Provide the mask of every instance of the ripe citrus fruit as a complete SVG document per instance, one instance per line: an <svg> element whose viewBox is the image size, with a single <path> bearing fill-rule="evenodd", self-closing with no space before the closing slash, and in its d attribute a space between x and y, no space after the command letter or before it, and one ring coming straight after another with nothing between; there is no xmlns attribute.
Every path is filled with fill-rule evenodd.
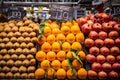
<svg viewBox="0 0 120 80"><path fill-rule="evenodd" d="M66 34L70 33L70 28L67 26L63 26L61 27L61 31L64 35L68 35Z"/></svg>
<svg viewBox="0 0 120 80"><path fill-rule="evenodd" d="M82 45L78 42L76 42L72 43L72 47L71 45L72 49L78 50L81 50L82 49Z"/></svg>
<svg viewBox="0 0 120 80"><path fill-rule="evenodd" d="M59 26L56 22L52 22L50 26L52 28L50 29L59 28Z"/></svg>
<svg viewBox="0 0 120 80"><path fill-rule="evenodd" d="M53 42L52 47L52 51L55 52L59 52L61 50L60 45L61 44L57 42Z"/></svg>
<svg viewBox="0 0 120 80"><path fill-rule="evenodd" d="M45 52L49 52L51 48L51 45L47 42L46 42L42 44L41 49L41 50Z"/></svg>
<svg viewBox="0 0 120 80"><path fill-rule="evenodd" d="M75 41L75 37L74 34L70 33L66 36L66 41L70 43L73 43Z"/></svg>
<svg viewBox="0 0 120 80"><path fill-rule="evenodd" d="M47 71L46 76L48 79L53 79L55 74L55 70L51 68L50 67Z"/></svg>
<svg viewBox="0 0 120 80"><path fill-rule="evenodd" d="M85 38L84 39L84 35L81 31L80 33L77 33L76 36L76 41L82 43L80 42L84 42Z"/></svg>
<svg viewBox="0 0 120 80"><path fill-rule="evenodd" d="M72 62L72 66L76 69L77 69L77 70L81 68L82 65L80 64L78 60L74 59Z"/></svg>
<svg viewBox="0 0 120 80"><path fill-rule="evenodd" d="M52 30L52 34L56 36L61 32L59 29L60 28L55 28L53 29Z"/></svg>
<svg viewBox="0 0 120 80"><path fill-rule="evenodd" d="M84 68L80 68L77 73L79 79L86 80L87 76L87 72Z"/></svg>
<svg viewBox="0 0 120 80"><path fill-rule="evenodd" d="M46 60L43 60L40 65L42 69L46 70L50 68L50 61Z"/></svg>
<svg viewBox="0 0 120 80"><path fill-rule="evenodd" d="M71 80L75 80L77 77L77 73L73 74L72 69L69 69L67 72L67 78Z"/></svg>
<svg viewBox="0 0 120 80"><path fill-rule="evenodd" d="M61 66L61 64L59 60L53 60L51 64L51 65L54 70L58 70Z"/></svg>
<svg viewBox="0 0 120 80"><path fill-rule="evenodd" d="M47 60L51 61L55 60L56 56L56 53L52 51L49 51L47 54Z"/></svg>
<svg viewBox="0 0 120 80"><path fill-rule="evenodd" d="M41 45L45 42L46 42L46 37L44 37L40 39L37 39L38 44Z"/></svg>
<svg viewBox="0 0 120 80"><path fill-rule="evenodd" d="M70 51L71 47L70 43L66 42L65 41L62 45L62 50L64 50L66 52Z"/></svg>
<svg viewBox="0 0 120 80"><path fill-rule="evenodd" d="M77 55L79 55L81 60L84 60L86 55L84 51L79 51Z"/></svg>
<svg viewBox="0 0 120 80"><path fill-rule="evenodd" d="M53 34L49 34L51 35L47 36L47 42L51 44L54 42L55 42L55 36Z"/></svg>
<svg viewBox="0 0 120 80"><path fill-rule="evenodd" d="M56 41L61 41L62 43L65 42L65 35L64 35L61 33L56 36Z"/></svg>
<svg viewBox="0 0 120 80"><path fill-rule="evenodd" d="M47 26L45 26L44 29L44 36L46 36L46 37L51 34L51 28Z"/></svg>
<svg viewBox="0 0 120 80"><path fill-rule="evenodd" d="M65 60L66 56L66 52L61 50L61 52L60 50L57 54L57 59L61 61Z"/></svg>
<svg viewBox="0 0 120 80"><path fill-rule="evenodd" d="M35 72L35 77L36 79L40 79L44 78L45 72L42 68L38 68Z"/></svg>
<svg viewBox="0 0 120 80"><path fill-rule="evenodd" d="M68 21L64 24L69 27L73 26L72 22Z"/></svg>
<svg viewBox="0 0 120 80"><path fill-rule="evenodd" d="M74 35L80 32L80 30L79 26L75 25L74 24L71 28L71 31Z"/></svg>
<svg viewBox="0 0 120 80"><path fill-rule="evenodd" d="M66 71L63 69L61 68L57 70L56 75L57 79L65 79L66 75Z"/></svg>
<svg viewBox="0 0 120 80"><path fill-rule="evenodd" d="M46 53L42 51L38 51L36 54L36 59L41 62L41 61L45 60L46 56Z"/></svg>
<svg viewBox="0 0 120 80"><path fill-rule="evenodd" d="M74 58L71 51L68 51L66 55L66 57L72 60L74 59Z"/></svg>
<svg viewBox="0 0 120 80"><path fill-rule="evenodd" d="M65 70L69 70L68 60L63 60L61 64L63 69Z"/></svg>

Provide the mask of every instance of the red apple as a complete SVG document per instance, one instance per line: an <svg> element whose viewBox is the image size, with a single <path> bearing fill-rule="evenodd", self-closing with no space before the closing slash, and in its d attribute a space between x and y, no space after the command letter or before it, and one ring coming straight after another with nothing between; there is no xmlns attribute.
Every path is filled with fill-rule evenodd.
<svg viewBox="0 0 120 80"><path fill-rule="evenodd" d="M113 64L115 61L115 57L113 55L109 55L106 57L106 61L111 64Z"/></svg>
<svg viewBox="0 0 120 80"><path fill-rule="evenodd" d="M106 62L107 63L103 63L102 66L103 71L108 72L109 72L113 69L112 68L111 64L110 64Z"/></svg>
<svg viewBox="0 0 120 80"><path fill-rule="evenodd" d="M114 28L114 30L118 31L120 35L120 24L115 24L113 28Z"/></svg>
<svg viewBox="0 0 120 80"><path fill-rule="evenodd" d="M90 31L89 35L89 39L90 38L94 40L98 39L99 36L97 32L95 31Z"/></svg>
<svg viewBox="0 0 120 80"><path fill-rule="evenodd" d="M109 24L113 25L111 26L113 27L118 23L115 21L109 21Z"/></svg>
<svg viewBox="0 0 120 80"><path fill-rule="evenodd" d="M92 63L96 61L96 59L94 55L88 54L86 57L87 62Z"/></svg>
<svg viewBox="0 0 120 80"><path fill-rule="evenodd" d="M89 53L95 56L97 56L99 53L100 52L98 47L94 46L89 49Z"/></svg>
<svg viewBox="0 0 120 80"><path fill-rule="evenodd" d="M111 53L110 52L109 48L108 48L104 46L105 47L100 48L100 53L105 56L106 56Z"/></svg>
<svg viewBox="0 0 120 80"><path fill-rule="evenodd" d="M100 54L100 56L99 54L96 58L98 63L103 64L105 61L105 56L104 56Z"/></svg>
<svg viewBox="0 0 120 80"><path fill-rule="evenodd" d="M114 45L114 40L109 38L106 38L104 41L104 45L109 48L113 47Z"/></svg>
<svg viewBox="0 0 120 80"><path fill-rule="evenodd" d="M93 30L97 32L100 32L102 28L102 25L99 23L94 23L92 27L92 31Z"/></svg>
<svg viewBox="0 0 120 80"><path fill-rule="evenodd" d="M106 80L107 78L108 77L106 72L102 71L101 70L98 74L98 76L99 80Z"/></svg>
<svg viewBox="0 0 120 80"><path fill-rule="evenodd" d="M118 47L114 46L115 47L110 48L110 53L115 56L119 55L120 53L120 51Z"/></svg>
<svg viewBox="0 0 120 80"><path fill-rule="evenodd" d="M96 72L92 70L88 70L88 78L91 80L96 80L97 78L97 73Z"/></svg>
<svg viewBox="0 0 120 80"><path fill-rule="evenodd" d="M115 39L115 45L120 48L120 38L116 38L118 39Z"/></svg>
<svg viewBox="0 0 120 80"><path fill-rule="evenodd" d="M120 63L120 56L119 54L116 58L117 62Z"/></svg>
<svg viewBox="0 0 120 80"><path fill-rule="evenodd" d="M107 38L107 33L103 31L100 31L99 34L99 38L103 40Z"/></svg>
<svg viewBox="0 0 120 80"><path fill-rule="evenodd" d="M87 23L85 23L85 24L81 26L81 29L83 33L88 34L91 30L91 25L90 25Z"/></svg>
<svg viewBox="0 0 120 80"><path fill-rule="evenodd" d="M104 41L100 39L96 39L95 42L95 46L99 47L99 48L103 47L104 43Z"/></svg>
<svg viewBox="0 0 120 80"><path fill-rule="evenodd" d="M109 72L108 77L109 75L110 80L119 80L118 77L118 73L114 71L110 71L112 72Z"/></svg>
<svg viewBox="0 0 120 80"><path fill-rule="evenodd" d="M111 31L110 33L109 31L108 37L115 40L116 39L120 36L119 35L117 31Z"/></svg>
<svg viewBox="0 0 120 80"><path fill-rule="evenodd" d="M103 26L103 30L106 32L109 32L113 30L111 29L113 29L111 24L109 23L103 23L102 26Z"/></svg>
<svg viewBox="0 0 120 80"><path fill-rule="evenodd" d="M85 40L84 45L87 47L92 47L94 45L94 41L92 39L88 38L86 39Z"/></svg>
<svg viewBox="0 0 120 80"><path fill-rule="evenodd" d="M117 72L120 72L120 63L115 63L112 65L112 69Z"/></svg>
<svg viewBox="0 0 120 80"><path fill-rule="evenodd" d="M100 63L94 62L92 65L92 70L98 72L100 72L102 68Z"/></svg>

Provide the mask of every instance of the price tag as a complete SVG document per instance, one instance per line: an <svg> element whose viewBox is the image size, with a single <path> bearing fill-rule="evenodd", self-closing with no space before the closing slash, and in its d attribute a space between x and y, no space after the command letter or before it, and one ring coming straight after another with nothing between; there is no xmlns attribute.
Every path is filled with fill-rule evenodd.
<svg viewBox="0 0 120 80"><path fill-rule="evenodd" d="M10 20L14 19L12 20L19 20L23 19L24 15L25 17L25 12L23 8L10 7L8 10L8 19Z"/></svg>
<svg viewBox="0 0 120 80"><path fill-rule="evenodd" d="M63 6L53 5L51 9L51 19L60 20L72 20L72 16L73 12L72 14L72 8L67 6Z"/></svg>
<svg viewBox="0 0 120 80"><path fill-rule="evenodd" d="M115 4L113 5L112 6L112 15L115 16L119 16L120 18L120 4Z"/></svg>

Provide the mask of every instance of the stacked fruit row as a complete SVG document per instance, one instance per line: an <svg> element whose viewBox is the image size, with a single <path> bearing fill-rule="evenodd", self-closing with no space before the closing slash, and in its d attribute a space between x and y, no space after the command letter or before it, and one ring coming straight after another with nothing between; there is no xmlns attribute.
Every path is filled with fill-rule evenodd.
<svg viewBox="0 0 120 80"><path fill-rule="evenodd" d="M41 66L36 70L35 75L35 77L38 79L44 79L42 78L53 79L55 78L60 79L64 79L69 78L67 79L72 79L72 80L77 78L78 77L80 79L86 79L87 75L87 71L83 68L83 64L81 60L84 60L85 58L85 53L82 48L82 42L84 42L84 36L80 29L78 25L75 21L73 22L62 22L61 27L55 22L48 21L44 23L41 23L40 30L39 34L41 34L38 37L38 42L40 46L41 44L41 48L36 54L36 58L39 62L39 66Z"/></svg>
<svg viewBox="0 0 120 80"><path fill-rule="evenodd" d="M80 26L81 24L81 28L84 33L87 34L88 37L86 38L84 43L85 45L88 49L89 54L86 57L87 62L91 64L91 70L88 70L88 78L93 80L94 79L96 80L98 77L100 80L107 79L118 79L120 74L120 34L120 24L116 24L118 23L112 20L111 19L110 15L103 13L97 13L99 14L92 15L88 15L88 16L84 18L80 18L77 20L79 24ZM81 23L85 22L84 23L84 24Z"/></svg>
<svg viewBox="0 0 120 80"><path fill-rule="evenodd" d="M39 27L34 23L31 21L25 19L24 21L13 21L15 20L11 21L2 23L0 23L0 78L3 79L18 79L23 78L21 79L31 78L29 79L34 78L34 74L36 61L34 57L34 56L37 51L35 47L34 42L37 41L36 32L37 31ZM34 27L35 26L37 27Z"/></svg>

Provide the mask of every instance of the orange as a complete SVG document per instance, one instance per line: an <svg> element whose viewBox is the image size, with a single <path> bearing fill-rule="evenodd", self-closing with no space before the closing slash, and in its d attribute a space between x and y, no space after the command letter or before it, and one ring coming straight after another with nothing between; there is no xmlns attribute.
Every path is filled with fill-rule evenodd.
<svg viewBox="0 0 120 80"><path fill-rule="evenodd" d="M79 55L81 60L84 60L86 56L85 52L83 51L79 51L77 55Z"/></svg>
<svg viewBox="0 0 120 80"><path fill-rule="evenodd" d="M76 41L82 43L80 42L84 42L85 38L83 33L81 32L79 33L77 33L76 36Z"/></svg>
<svg viewBox="0 0 120 80"><path fill-rule="evenodd" d="M35 77L36 79L40 79L44 78L45 72L42 68L38 68L35 72Z"/></svg>
<svg viewBox="0 0 120 80"><path fill-rule="evenodd" d="M66 42L65 41L62 45L62 50L64 50L66 52L70 51L71 47L70 43Z"/></svg>
<svg viewBox="0 0 120 80"><path fill-rule="evenodd" d="M61 44L57 42L53 42L52 47L52 51L55 52L59 52L61 50L60 45Z"/></svg>
<svg viewBox="0 0 120 80"><path fill-rule="evenodd" d="M66 56L66 55L65 51L59 51L57 54L57 59L61 61L65 60Z"/></svg>
<svg viewBox="0 0 120 80"><path fill-rule="evenodd" d="M65 35L64 35L61 33L56 36L56 41L61 41L62 43L65 42Z"/></svg>
<svg viewBox="0 0 120 80"><path fill-rule="evenodd" d="M53 34L49 34L51 35L47 36L47 42L51 44L54 42L55 42L55 36Z"/></svg>
<svg viewBox="0 0 120 80"><path fill-rule="evenodd" d="M64 35L68 35L66 34L70 33L70 28L67 26L63 26L61 27L61 31Z"/></svg>
<svg viewBox="0 0 120 80"><path fill-rule="evenodd" d="M38 51L36 54L36 59L41 62L41 61L45 60L46 56L46 53L42 51Z"/></svg>
<svg viewBox="0 0 120 80"><path fill-rule="evenodd" d="M47 54L47 60L51 61L55 60L56 56L56 53L52 51L49 51Z"/></svg>
<svg viewBox="0 0 120 80"><path fill-rule="evenodd" d="M62 26L66 26L66 23L64 22L62 22Z"/></svg>
<svg viewBox="0 0 120 80"><path fill-rule="evenodd" d="M52 34L56 36L61 32L59 29L60 28L55 28L53 29L52 30Z"/></svg>
<svg viewBox="0 0 120 80"><path fill-rule="evenodd" d="M45 52L49 52L51 48L51 45L47 42L46 42L42 44L41 49L41 50Z"/></svg>
<svg viewBox="0 0 120 80"><path fill-rule="evenodd" d="M70 33L66 36L66 41L70 43L73 43L75 41L75 37L74 34Z"/></svg>
<svg viewBox="0 0 120 80"><path fill-rule="evenodd" d="M46 37L51 34L51 28L47 26L45 26L44 29L44 36L46 36Z"/></svg>
<svg viewBox="0 0 120 80"><path fill-rule="evenodd" d="M46 37L42 37L41 39L37 39L38 44L41 45L45 42L46 42Z"/></svg>
<svg viewBox="0 0 120 80"><path fill-rule="evenodd" d="M48 79L53 79L55 74L55 70L51 68L50 67L47 71L46 76Z"/></svg>
<svg viewBox="0 0 120 80"><path fill-rule="evenodd" d="M68 60L63 60L61 64L63 69L65 70L69 70Z"/></svg>
<svg viewBox="0 0 120 80"><path fill-rule="evenodd" d="M66 71L63 69L61 68L57 70L56 75L57 79L65 79L66 77Z"/></svg>
<svg viewBox="0 0 120 80"><path fill-rule="evenodd" d="M74 24L71 28L71 31L74 35L80 32L80 30L79 26L75 25Z"/></svg>
<svg viewBox="0 0 120 80"><path fill-rule="evenodd" d="M50 68L50 61L46 60L43 60L40 65L42 69L46 70Z"/></svg>
<svg viewBox="0 0 120 80"><path fill-rule="evenodd" d="M61 66L61 64L59 60L53 60L51 64L51 65L54 70L58 70Z"/></svg>
<svg viewBox="0 0 120 80"><path fill-rule="evenodd" d="M81 50L82 49L82 45L78 42L74 42L74 44L73 42L71 48L77 50Z"/></svg>
<svg viewBox="0 0 120 80"><path fill-rule="evenodd" d="M73 68L78 69L82 68L81 67L81 65L78 60L74 59L72 62L72 64Z"/></svg>
<svg viewBox="0 0 120 80"><path fill-rule="evenodd" d="M69 69L67 72L67 78L71 80L76 80L77 76L77 73L73 74L72 69Z"/></svg>
<svg viewBox="0 0 120 80"><path fill-rule="evenodd" d="M73 26L72 22L68 21L64 24L67 24L65 25L69 27Z"/></svg>
<svg viewBox="0 0 120 80"><path fill-rule="evenodd" d="M87 76L87 72L84 68L80 68L77 73L79 79L86 80Z"/></svg>
<svg viewBox="0 0 120 80"><path fill-rule="evenodd" d="M72 60L74 59L74 58L71 51L68 51L66 57Z"/></svg>
<svg viewBox="0 0 120 80"><path fill-rule="evenodd" d="M52 28L50 29L59 28L59 26L56 22L52 22L50 26Z"/></svg>

